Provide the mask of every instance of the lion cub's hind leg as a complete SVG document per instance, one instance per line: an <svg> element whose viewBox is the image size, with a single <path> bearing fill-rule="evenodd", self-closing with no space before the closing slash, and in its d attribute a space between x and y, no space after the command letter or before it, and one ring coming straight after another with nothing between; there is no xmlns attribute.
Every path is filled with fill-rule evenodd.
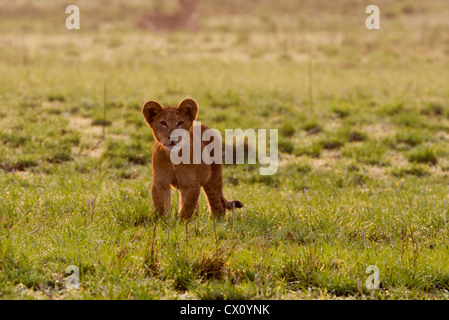
<svg viewBox="0 0 449 320"><path fill-rule="evenodd" d="M222 201L222 193L221 182L218 186L216 182L217 181L209 181L208 183L203 186L203 188L207 197L209 207L213 215L217 217L223 217L225 214L225 208Z"/></svg>

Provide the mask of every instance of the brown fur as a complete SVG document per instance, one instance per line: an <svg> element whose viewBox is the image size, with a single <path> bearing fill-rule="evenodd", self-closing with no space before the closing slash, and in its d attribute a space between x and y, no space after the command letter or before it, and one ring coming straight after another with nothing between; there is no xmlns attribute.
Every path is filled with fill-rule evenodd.
<svg viewBox="0 0 449 320"><path fill-rule="evenodd" d="M207 165L201 159L201 164L193 164L193 147L191 142L190 147L191 163L175 165L170 161L170 148L176 143L170 140L170 135L176 128L182 128L190 132L190 141L193 141L193 121L197 118L198 106L194 99L185 99L176 107L163 107L155 101L149 101L145 103L142 110L145 120L151 129L155 140L152 159L153 177L153 184L151 192L156 213L162 215L170 211L171 205L171 186L178 189L180 196L180 205L179 214L182 218L189 219L198 207L198 200L202 186L207 197L210 210L213 215L220 217L225 216L225 210L244 207L240 201L227 201L222 194L222 165L214 163ZM205 148L209 142L202 142L201 151ZM201 124L201 133L209 128Z"/></svg>

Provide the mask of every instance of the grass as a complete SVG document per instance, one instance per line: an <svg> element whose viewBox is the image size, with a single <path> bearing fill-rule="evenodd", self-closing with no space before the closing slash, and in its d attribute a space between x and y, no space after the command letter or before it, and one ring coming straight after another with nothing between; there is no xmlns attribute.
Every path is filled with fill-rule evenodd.
<svg viewBox="0 0 449 320"><path fill-rule="evenodd" d="M64 11L56 4L23 2L9 6L0 5L0 89L0 299L448 299L449 271L447 187L449 162L447 146L449 128L447 79L448 59L447 7L443 0L433 0L425 3L385 1L381 6L381 31L367 31L364 26L364 5L356 6L350 1L316 1L299 6L295 1L232 4L210 1L201 3L202 29L198 33L176 32L162 35L136 29L133 24L144 10L144 1L98 7L91 1L79 1L83 16L80 31L68 31L63 26ZM223 171L225 197L243 201L245 208L228 213L223 220L209 219L205 197L201 194L199 216L187 224L173 217L178 207L178 194L173 192L173 215L158 219L152 215L150 158L154 140L141 115L142 102L151 98L172 106L189 95L200 103L200 121L223 132L227 128L279 128L279 171L273 176L259 176L258 165L225 165ZM65 269L72 264L80 269L80 290L67 290ZM365 284L370 264L379 267L380 289L370 291ZM411 32L402 22L410 17L419 32Z"/></svg>
<svg viewBox="0 0 449 320"><path fill-rule="evenodd" d="M421 163L428 163L432 165L433 165L437 164L438 160L434 150L431 148L424 146L419 146L409 154L408 158L410 162Z"/></svg>

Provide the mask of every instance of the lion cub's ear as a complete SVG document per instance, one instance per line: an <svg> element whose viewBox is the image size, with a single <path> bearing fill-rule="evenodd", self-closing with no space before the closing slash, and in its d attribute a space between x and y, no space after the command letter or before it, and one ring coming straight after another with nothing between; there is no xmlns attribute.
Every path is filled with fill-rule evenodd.
<svg viewBox="0 0 449 320"><path fill-rule="evenodd" d="M179 111L184 114L193 122L197 118L198 110L198 106L195 100L190 98L187 98L180 102L178 106Z"/></svg>
<svg viewBox="0 0 449 320"><path fill-rule="evenodd" d="M163 107L157 102L152 100L147 102L143 105L142 112L146 122L149 126L151 126L154 119L162 110L163 112Z"/></svg>

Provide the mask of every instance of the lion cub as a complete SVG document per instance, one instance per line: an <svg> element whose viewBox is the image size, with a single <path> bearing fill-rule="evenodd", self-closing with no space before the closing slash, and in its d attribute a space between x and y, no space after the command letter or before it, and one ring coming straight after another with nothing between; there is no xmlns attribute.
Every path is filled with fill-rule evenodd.
<svg viewBox="0 0 449 320"><path fill-rule="evenodd" d="M151 192L156 213L163 215L171 210L171 186L177 188L180 195L180 204L179 215L185 219L189 219L198 208L198 200L202 186L206 195L211 212L216 216L221 217L225 215L225 210L244 207L240 201L229 201L224 198L222 191L222 165L217 163L205 164L201 158L201 164L188 163L173 164L170 158L170 151L181 140L173 141L169 138L175 129L186 129L190 135L190 141L193 141L193 122L197 119L198 106L195 100L189 98L181 101L178 107L170 106L164 107L155 101L149 101L144 104L142 111L146 122L151 129L155 140L152 158L152 167L153 183ZM208 143L201 142L201 153ZM209 128L201 124L201 133ZM190 145L191 156L193 149Z"/></svg>

